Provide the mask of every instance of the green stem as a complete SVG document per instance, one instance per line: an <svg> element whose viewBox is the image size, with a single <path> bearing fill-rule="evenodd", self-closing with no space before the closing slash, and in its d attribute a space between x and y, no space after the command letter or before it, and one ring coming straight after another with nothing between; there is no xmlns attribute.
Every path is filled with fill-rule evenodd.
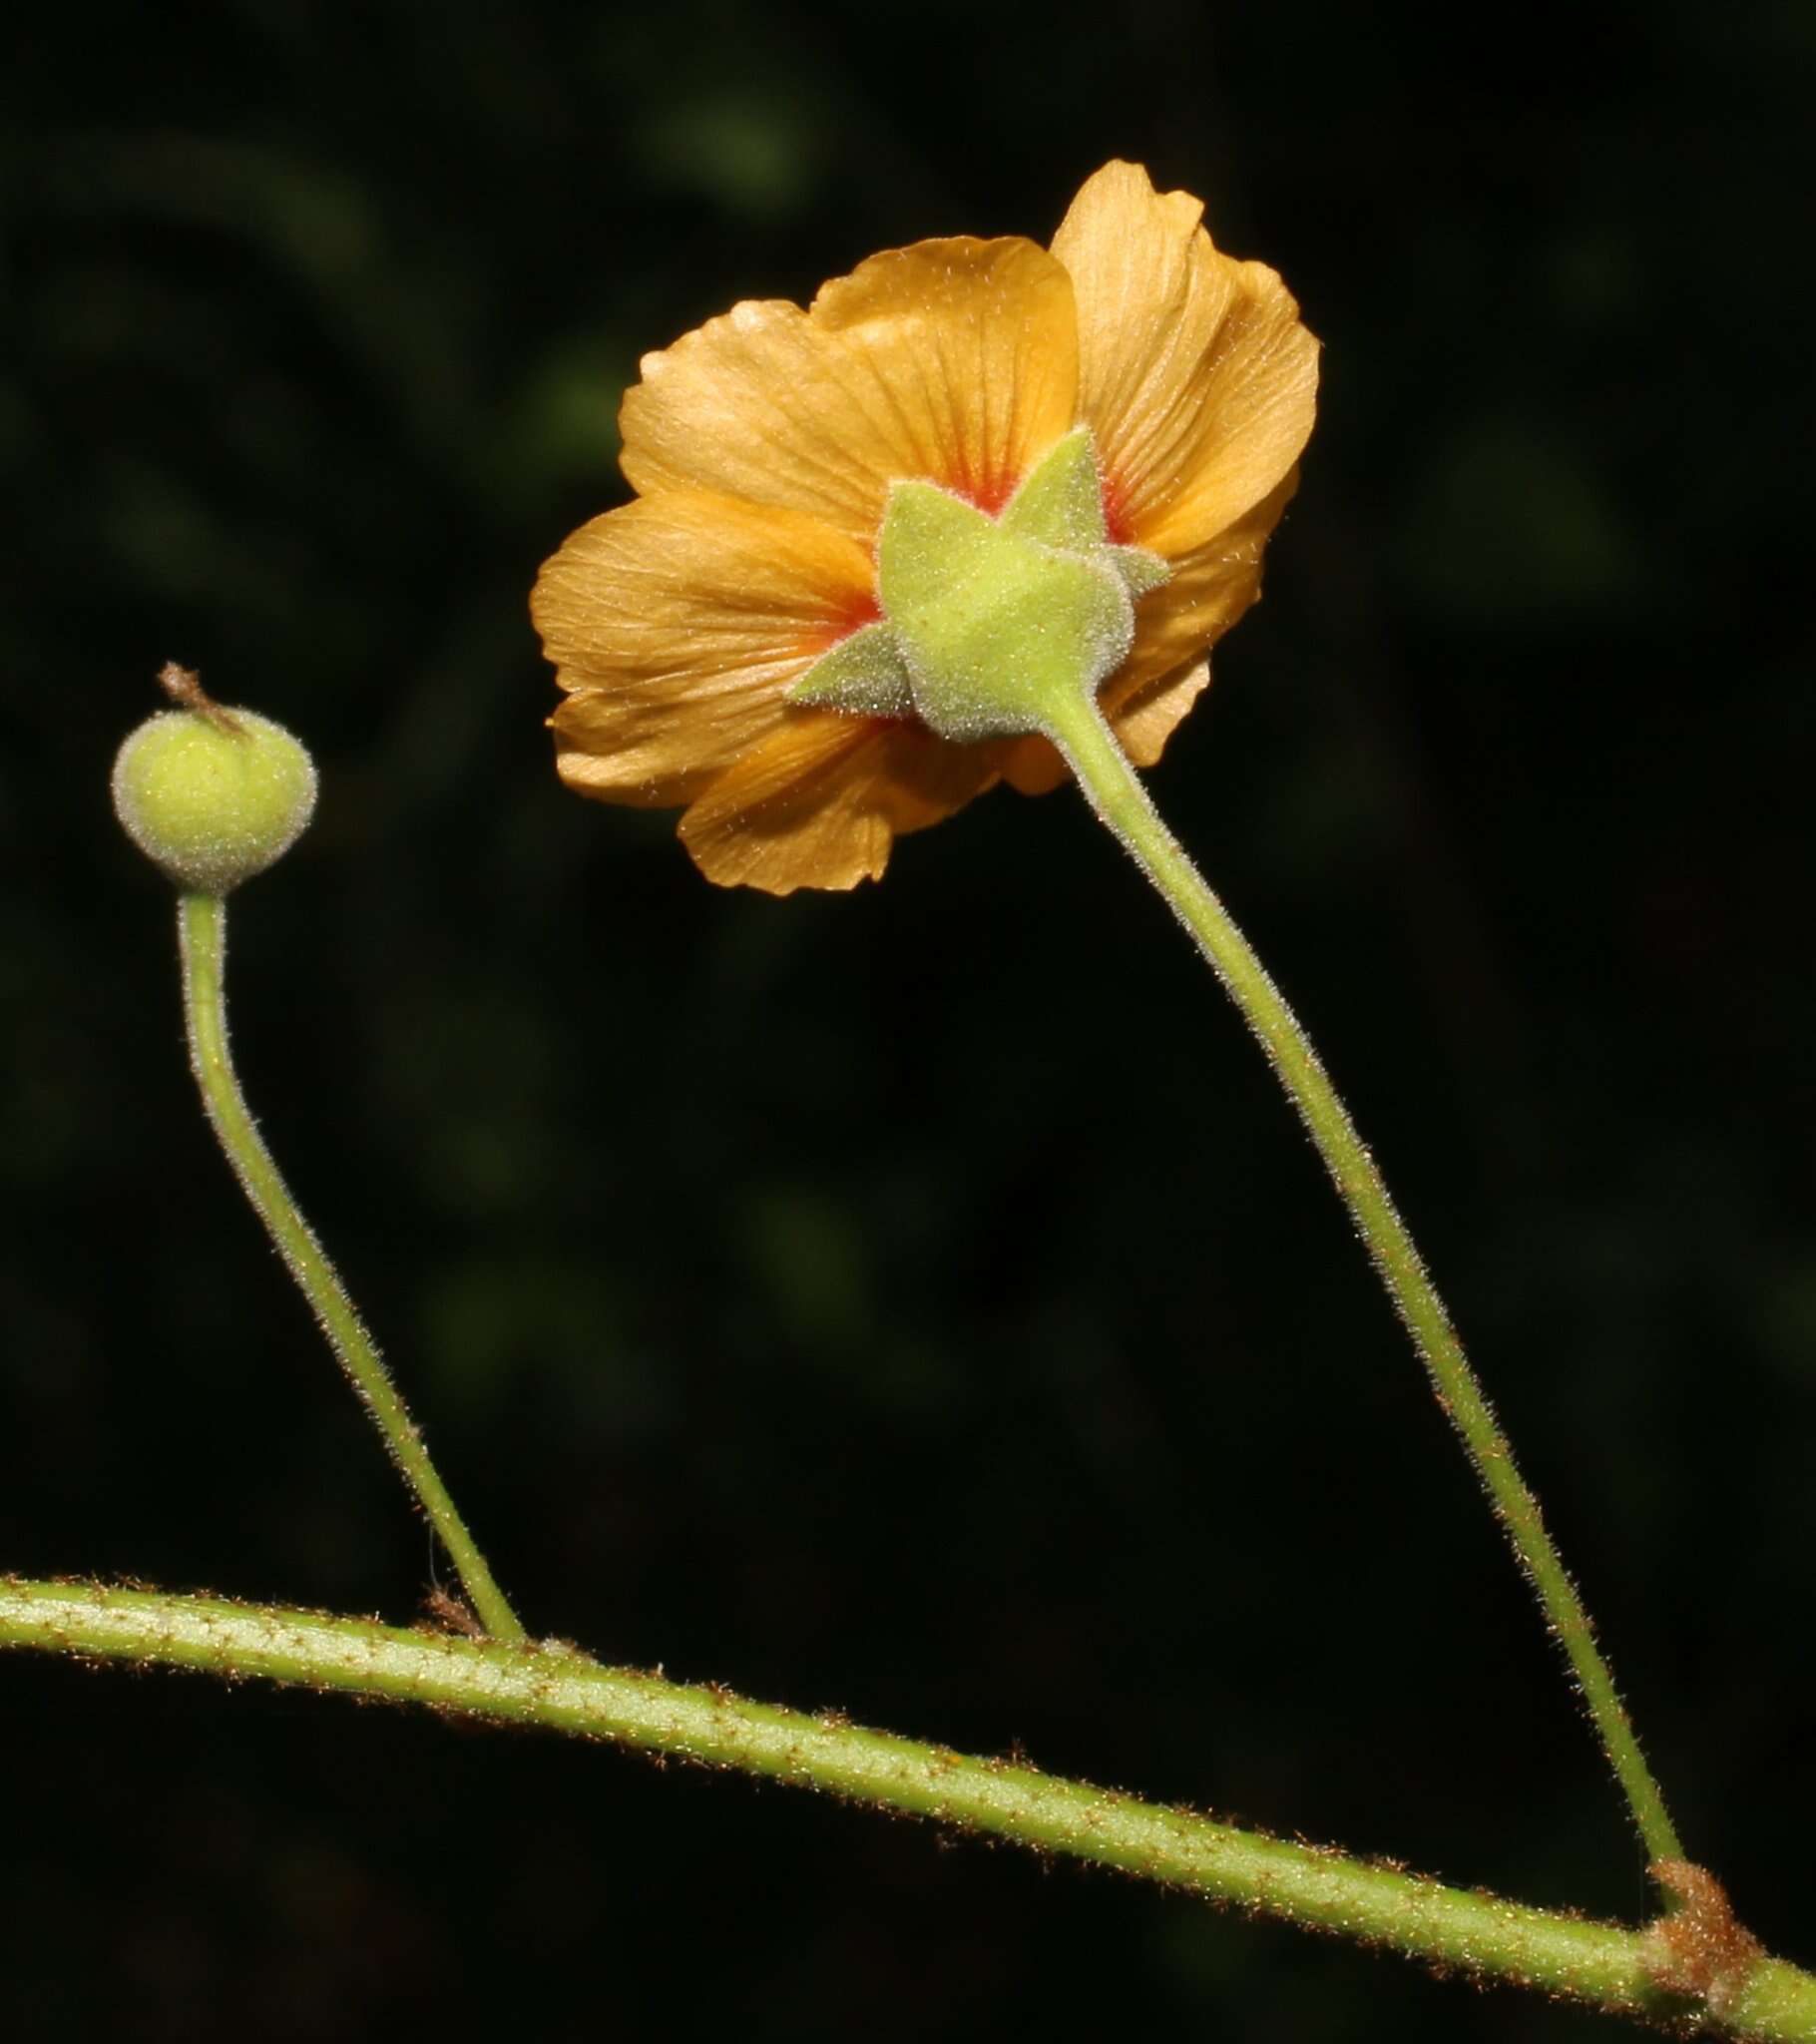
<svg viewBox="0 0 1816 2044"><path fill-rule="evenodd" d="M1399 1951L1408 1957L1676 2026L1694 2005L1661 1995L1650 1983L1647 1933L1455 1888L1326 1849L1245 1832L1190 1810L1152 1804L995 1758L977 1758L852 1726L835 1712L810 1716L651 1675L605 1668L565 1644L526 1649L324 1615L123 1589L0 1578L0 1645L404 1702L495 1723L527 1725L785 1783L1104 1866L1226 1904ZM1816 2040L1816 1977L1779 1961L1761 1960L1728 1987L1715 2029L1738 2038Z"/></svg>
<svg viewBox="0 0 1816 2044"><path fill-rule="evenodd" d="M1432 1378L1440 1404L1450 1417L1566 1655L1651 1860L1678 1860L1683 1854L1657 1785L1642 1754L1583 1603L1546 1527L1537 1498L1526 1482L1414 1244L1365 1145L1304 1032L1249 944L1164 824L1094 703L1083 701L1051 730L1098 814L1150 879L1192 937L1248 1023L1307 1128Z"/></svg>
<svg viewBox="0 0 1816 2044"><path fill-rule="evenodd" d="M498 1641L523 1642L526 1633L494 1579L435 1468L426 1446L342 1282L298 1210L250 1118L240 1091L228 1047L225 993L226 901L220 896L187 892L179 902L179 924L186 1015L193 1067L211 1123L250 1204L313 1310L330 1345L454 1565L481 1624Z"/></svg>

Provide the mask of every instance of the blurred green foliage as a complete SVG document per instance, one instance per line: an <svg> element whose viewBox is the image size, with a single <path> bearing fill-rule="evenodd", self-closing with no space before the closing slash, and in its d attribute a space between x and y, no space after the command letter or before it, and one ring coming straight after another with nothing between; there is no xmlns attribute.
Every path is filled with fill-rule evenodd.
<svg viewBox="0 0 1816 2044"><path fill-rule="evenodd" d="M535 1625L617 1657L1176 1797L1545 1900L1631 1915L1645 1903L1639 1859L1511 1567L1286 1109L1178 937L1068 797L994 796L899 851L880 888L783 904L706 889L660 816L587 806L556 788L525 595L541 558L619 495L614 409L639 356L742 295L804 295L878 247L953 231L1050 233L1082 176L1115 154L1205 196L1220 242L1280 266L1327 346L1324 412L1268 583L1154 785L1301 1008L1405 1202L1598 1614L1688 1837L1769 1941L1811 1959L1802 1838L1816 1806L1804 1617L1816 1531L1816 1018L1800 908L1810 886L1811 14L1806 5L1597 5L1499 29L1403 4L1275 10L1137 0L1106 32L1063 36L1050 9L502 5L333 9L251 0L129 11L74 3L15 25L0 76L0 448L14 508L0 571L0 1190L5 1194L0 1563L408 1615L431 1579L426 1542L200 1130L180 1049L167 902L106 815L106 766L167 657L305 734L325 772L311 838L234 908L235 1040L268 1136L391 1353L502 1579ZM421 2023L567 2039L652 2021L760 2039L1216 2034L1341 2039L1591 2037L1600 2027L1148 1894L737 1785L324 1704L11 1662L0 1673L14 1760L2 1952L13 2036L359 2038Z"/></svg>

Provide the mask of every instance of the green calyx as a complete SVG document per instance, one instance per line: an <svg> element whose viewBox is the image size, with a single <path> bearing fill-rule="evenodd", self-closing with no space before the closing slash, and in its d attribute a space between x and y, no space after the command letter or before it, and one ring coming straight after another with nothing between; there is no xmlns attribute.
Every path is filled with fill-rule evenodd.
<svg viewBox="0 0 1816 2044"><path fill-rule="evenodd" d="M182 890L221 896L274 862L300 834L312 814L316 790L316 770L306 751L286 730L250 712L224 709L203 696L193 677L183 676L184 688L165 684L188 707L155 715L128 737L116 759L111 782L116 811L129 836Z"/></svg>
<svg viewBox="0 0 1816 2044"><path fill-rule="evenodd" d="M835 645L788 693L793 702L865 716L914 717L940 736L959 742L1048 732L1070 704L1091 696L1128 655L1134 637L1134 600L1169 577L1157 555L1109 543L1095 450L1089 429L1081 426L1061 440L1027 476L997 519L932 483L908 480L892 485L878 544L878 593L885 617Z"/></svg>

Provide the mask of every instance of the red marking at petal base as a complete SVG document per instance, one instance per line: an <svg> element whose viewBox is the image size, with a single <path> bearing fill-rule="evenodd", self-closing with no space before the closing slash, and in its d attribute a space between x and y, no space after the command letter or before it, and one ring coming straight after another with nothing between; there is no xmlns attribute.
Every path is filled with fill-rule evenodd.
<svg viewBox="0 0 1816 2044"><path fill-rule="evenodd" d="M991 477L968 493L979 508L992 517L996 517L1014 494L1020 478L1008 475Z"/></svg>
<svg viewBox="0 0 1816 2044"><path fill-rule="evenodd" d="M1125 545L1134 543L1132 525L1127 506L1129 488L1121 478L1106 475L1102 487L1104 512L1110 544Z"/></svg>
<svg viewBox="0 0 1816 2044"><path fill-rule="evenodd" d="M988 473L978 476L962 468L931 479L994 518L1015 493L1021 479L1020 475L1012 472Z"/></svg>
<svg viewBox="0 0 1816 2044"><path fill-rule="evenodd" d="M821 628L806 636L802 644L816 655L822 654L864 626L879 621L883 614L874 592L864 592L855 596Z"/></svg>

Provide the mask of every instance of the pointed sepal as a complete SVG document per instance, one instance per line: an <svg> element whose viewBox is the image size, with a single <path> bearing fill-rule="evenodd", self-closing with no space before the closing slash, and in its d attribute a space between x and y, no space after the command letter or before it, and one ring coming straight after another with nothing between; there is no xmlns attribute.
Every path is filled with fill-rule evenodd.
<svg viewBox="0 0 1816 2044"><path fill-rule="evenodd" d="M1104 552L1109 564L1118 574L1132 599L1137 599L1171 580L1172 572L1170 565L1158 555L1138 547L1121 545L1105 547Z"/></svg>
<svg viewBox="0 0 1816 2044"><path fill-rule="evenodd" d="M1067 551L1084 552L1104 545L1108 538L1101 476L1090 429L1081 425L1058 441L1028 474L1001 513L1000 522L1004 529Z"/></svg>
<svg viewBox="0 0 1816 2044"><path fill-rule="evenodd" d="M916 714L909 674L895 630L884 622L865 625L838 642L786 691L790 702L854 715L907 719Z"/></svg>

